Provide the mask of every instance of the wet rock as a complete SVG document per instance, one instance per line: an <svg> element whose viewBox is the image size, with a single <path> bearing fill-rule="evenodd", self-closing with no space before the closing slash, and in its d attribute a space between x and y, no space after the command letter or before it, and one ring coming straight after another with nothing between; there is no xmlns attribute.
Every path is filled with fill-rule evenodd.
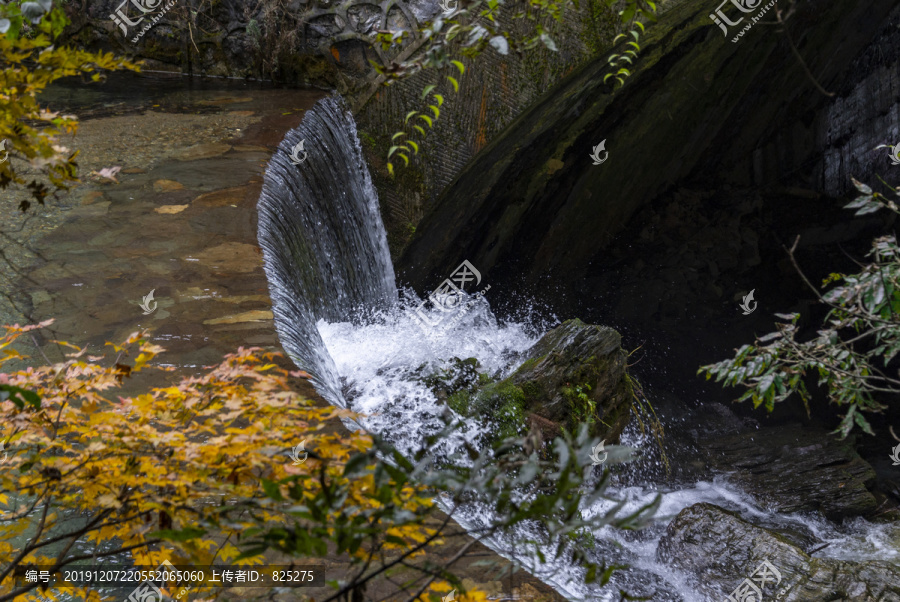
<svg viewBox="0 0 900 602"><path fill-rule="evenodd" d="M875 471L854 450L852 436L842 442L824 430L804 427L794 424L699 440L698 445L707 454L707 464L710 470L727 473L749 493L773 510L780 512L819 511L832 520L839 520L844 517L869 514L876 509L876 499L865 487L875 479Z"/></svg>
<svg viewBox="0 0 900 602"><path fill-rule="evenodd" d="M245 312L214 319L206 320L202 323L209 325L226 324L235 324L240 323L273 320L273 312L270 310L251 310Z"/></svg>
<svg viewBox="0 0 900 602"><path fill-rule="evenodd" d="M215 246L198 253L193 258L203 264L227 272L250 272L262 267L262 260L258 248L254 245L243 243L230 242Z"/></svg>
<svg viewBox="0 0 900 602"><path fill-rule="evenodd" d="M98 202L74 208L70 213L71 216L84 217L102 216L107 214L110 206L110 201L104 201L102 202Z"/></svg>
<svg viewBox="0 0 900 602"><path fill-rule="evenodd" d="M696 587L710 599L721 599L749 580L762 591L762 599L786 602L820 602L824 600L848 602L900 602L900 568L885 561L855 562L812 557L777 533L742 520L738 515L711 504L701 503L685 509L670 523L657 548L657 559L694 576Z"/></svg>
<svg viewBox="0 0 900 602"><path fill-rule="evenodd" d="M448 405L462 415L476 417L490 423L491 438L497 440L522 434L529 429L539 433L544 441L550 441L560 434L562 427L574 433L582 423L587 424L592 434L611 442L617 439L628 422L631 394L631 383L625 371L625 354L620 346L620 335L611 328L586 324L577 319L566 322L549 332L526 353L524 362L509 378L484 385L486 378L479 379L474 364L459 360L453 371L441 378Z"/></svg>
<svg viewBox="0 0 900 602"><path fill-rule="evenodd" d="M616 441L628 422L632 390L630 380L626 373L626 354L621 348L621 338L618 332L608 327L586 324L580 320L568 320L549 332L528 351L526 360L508 380L522 391L525 411L560 425L574 433L580 423L588 423L591 433L611 441Z"/></svg>
<svg viewBox="0 0 900 602"><path fill-rule="evenodd" d="M209 158L221 155L232 149L231 145L220 143L207 143L193 146L176 153L173 158L182 161L191 161Z"/></svg>
<svg viewBox="0 0 900 602"><path fill-rule="evenodd" d="M80 199L80 205L90 205L104 199L104 193L100 191L92 190L87 190L82 193Z"/></svg>
<svg viewBox="0 0 900 602"><path fill-rule="evenodd" d="M164 205L154 209L155 213L166 214L175 214L179 213L189 207L189 205Z"/></svg>
<svg viewBox="0 0 900 602"><path fill-rule="evenodd" d="M180 183L173 180L162 179L154 182L153 187L154 191L158 193L162 193L171 192L184 189L184 186Z"/></svg>
<svg viewBox="0 0 900 602"><path fill-rule="evenodd" d="M248 187L242 186L211 192L198 196L193 202L194 205L205 207L219 207L239 204L245 199Z"/></svg>

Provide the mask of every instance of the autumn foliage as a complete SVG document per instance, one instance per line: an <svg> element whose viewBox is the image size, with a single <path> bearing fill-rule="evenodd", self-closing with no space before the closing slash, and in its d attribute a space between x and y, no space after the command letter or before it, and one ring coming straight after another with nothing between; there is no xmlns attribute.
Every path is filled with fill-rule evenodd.
<svg viewBox="0 0 900 602"><path fill-rule="evenodd" d="M57 143L60 133L75 134L78 123L75 116L58 114L42 106L37 97L49 84L64 77L79 76L98 82L104 71L127 69L138 70L137 65L108 53L94 53L68 47L59 41L68 22L62 6L51 7L50 1L32 2L14 1L0 4L0 124L0 140L8 141L0 152L0 190L11 186L27 188L32 198L42 204L46 197L57 190L68 190L71 183L77 181L77 154ZM19 206L26 211L31 203L25 199Z"/></svg>
<svg viewBox="0 0 900 602"><path fill-rule="evenodd" d="M271 547L295 556L321 556L335 551L366 559L375 548L409 550L439 539L434 529L424 525L433 503L417 486L395 482L368 453L371 438L362 432L322 433L325 420L354 415L341 409L316 407L291 390L289 379L296 376L273 363L275 355L256 348L240 349L200 376L182 378L177 384L130 397L112 395L127 376L148 370L148 363L164 349L147 341L147 332L133 333L122 345L109 344L115 359L97 356L62 341L58 344L71 351L63 362L0 375L0 437L9 458L0 468L0 601L14 598L37 586L12 587L12 569L32 565L64 567L76 561L130 553L138 564L156 566L166 559L176 564L207 566L212 563L263 564L262 553ZM44 325L8 327L0 345L0 364L23 358L15 348L17 338ZM287 451L306 438L309 459L294 467ZM267 534L245 554L235 544L256 532ZM91 588L71 588L65 592L89 600L101 599ZM287 523L293 526L279 538L277 530ZM449 591L447 584L435 582L435 591ZM236 512L241 503L254 510ZM290 508L278 501L292 497Z"/></svg>

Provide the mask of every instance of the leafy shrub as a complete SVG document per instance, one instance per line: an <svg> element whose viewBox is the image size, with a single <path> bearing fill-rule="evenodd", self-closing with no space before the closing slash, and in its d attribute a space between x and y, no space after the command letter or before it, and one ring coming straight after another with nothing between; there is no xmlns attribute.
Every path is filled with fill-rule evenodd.
<svg viewBox="0 0 900 602"><path fill-rule="evenodd" d="M52 7L51 0L33 2L15 1L0 6L0 63L0 140L9 140L9 158L0 163L0 190L13 186L28 188L32 199L42 205L47 196L59 190L68 190L72 182L77 182L77 153L57 144L57 137L63 133L75 134L78 125L75 117L47 111L38 104L37 95L51 83L63 77L90 75L91 80L100 81L102 70L139 69L136 65L107 53L91 53L58 45L68 21L61 6ZM25 212L32 204L24 199L18 207ZM41 173L44 178L29 176L35 172ZM44 179L48 180L52 189L45 184Z"/></svg>
<svg viewBox="0 0 900 602"><path fill-rule="evenodd" d="M808 280L794 260L795 243L790 252L794 264L804 281L816 295L819 302L830 308L814 338L804 342L797 341L799 314L775 314L785 322L777 324L777 330L739 348L734 358L701 367L699 372L727 386L741 386L747 389L737 401L751 400L756 408L763 404L769 411L796 393L809 413L810 394L806 382L807 376L818 375L818 385L826 390L829 401L847 408L836 432L846 437L856 425L869 435L874 433L863 413L881 413L886 407L875 398L900 394L900 378L896 378L895 359L900 349L900 249L894 234L875 239L868 255L872 260L855 274L832 274L822 283L822 288L832 287L823 293ZM845 207L863 215L885 209L900 215L897 202L853 179L855 186L861 195ZM900 190L891 190L900 198Z"/></svg>
<svg viewBox="0 0 900 602"><path fill-rule="evenodd" d="M583 506L605 496L606 479L594 480L587 459L594 442L585 431L553 441L553 458L541 459L520 439L511 439L494 449L476 450L467 445L468 459L460 464L432 453L461 427L451 424L408 457L377 437L360 432L329 432L325 428L328 419L358 417L347 410L315 407L291 389L290 378L300 376L276 365L277 356L255 348L241 349L199 376L183 377L175 384L127 397L110 395L129 376L146 370L162 348L149 342L147 332L139 332L119 345L109 344L116 355L111 361L65 342L57 343L72 351L63 362L0 374L0 438L10 459L0 467L0 599L11 599L37 589L40 583L13 583L12 574L29 566L50 566L53 573L80 561L130 556L137 564L154 568L167 560L177 565L262 564L270 551L300 558L348 557L353 567L327 600L360 595L368 581L403 566L414 575L399 586L407 600L434 597L453 588L466 591L451 566L478 542L530 522L555 546L555 555L585 567L588 580L606 581L614 568L595 564L571 544L568 534L613 525L622 528L644 527L659 500L622 519L611 512L583 518ZM469 533L450 524L465 504L478 504L490 511L491 521ZM0 343L0 366L13 359L26 360L13 346L18 338L47 324L8 327ZM466 538L456 556L435 561L424 552L453 538ZM286 452L300 442L308 443L308 459L294 466ZM90 600L100 599L89 587L54 587L62 593ZM522 550L542 558L546 551L530 534ZM219 590L199 586L191 592L215 599ZM446 514L439 514L434 498L440 494ZM485 595L470 591L465 600L483 600Z"/></svg>

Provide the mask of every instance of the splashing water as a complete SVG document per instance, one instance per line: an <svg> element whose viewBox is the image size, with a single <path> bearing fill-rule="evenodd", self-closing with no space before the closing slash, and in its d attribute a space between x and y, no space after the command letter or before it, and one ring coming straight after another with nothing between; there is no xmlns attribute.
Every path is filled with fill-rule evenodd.
<svg viewBox="0 0 900 602"><path fill-rule="evenodd" d="M286 137L269 163L259 203L259 234L279 338L293 361L311 375L314 386L328 402L365 414L362 426L385 437L401 450L409 453L444 426L440 416L450 411L423 381L422 375L438 372L456 358L477 358L481 371L495 378L508 375L551 323L526 307L523 322L499 323L484 297L448 329L429 329L413 315L420 300L408 291L398 295L376 193L362 155L353 118L338 97L322 99ZM626 501L622 513L634 512L662 492L662 504L652 527L640 532L621 532L607 526L593 534L598 559L632 567L615 573L607 587L585 584L583 570L560 561L518 558L514 543L498 537L484 541L492 549L530 571L571 600L617 601L619 588L657 601L693 602L705 599L684 574L656 560L656 547L671 517L687 507L704 501L743 513L747 518L803 527L828 544L828 557L856 560L878 559L900 562L900 551L891 543L900 537L897 525L873 525L860 518L838 527L822 518L804 515L777 515L751 503L745 493L718 476L665 490L653 481L646 458L631 465L623 475L614 475L608 495ZM485 428L472 420L437 452L451 454L462 439L474 444ZM642 450L655 445L650 435L642 435L633 423L622 436L622 444ZM457 522L470 530L489 520L484 508L464 508ZM309 158L299 165L290 163L291 150L303 140ZM589 516L609 511L613 502L602 501L584 510ZM514 538L539 535L524 525ZM435 285L446 275L435 275Z"/></svg>

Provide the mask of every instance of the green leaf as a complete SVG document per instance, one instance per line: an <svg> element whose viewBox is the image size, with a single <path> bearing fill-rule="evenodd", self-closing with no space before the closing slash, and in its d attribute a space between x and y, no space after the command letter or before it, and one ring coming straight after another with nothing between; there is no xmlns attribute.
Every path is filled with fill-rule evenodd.
<svg viewBox="0 0 900 602"><path fill-rule="evenodd" d="M415 154L418 154L419 150L418 144L415 142L411 140L407 142L409 143L408 144L413 147Z"/></svg>
<svg viewBox="0 0 900 602"><path fill-rule="evenodd" d="M417 111L410 111L407 115L405 119L405 124L406 122L407 124L411 117L417 114Z"/></svg>
<svg viewBox="0 0 900 602"><path fill-rule="evenodd" d="M30 405L38 411L41 407L41 397L36 393L16 386L4 384L0 386L0 401L8 400L21 410L26 404Z"/></svg>
<svg viewBox="0 0 900 602"><path fill-rule="evenodd" d="M262 479L262 485L265 492L268 497L277 501L285 501L281 493L280 488L277 482L271 481L266 479Z"/></svg>
<svg viewBox="0 0 900 602"><path fill-rule="evenodd" d="M436 85L432 84L430 84L424 88L422 95L422 99L426 98L430 92L436 88Z"/></svg>
<svg viewBox="0 0 900 602"><path fill-rule="evenodd" d="M508 42L504 36L499 35L494 37L489 41L490 45L496 49L501 55L507 55L509 50Z"/></svg>
<svg viewBox="0 0 900 602"><path fill-rule="evenodd" d="M546 47L551 51L556 52L557 50L555 43L549 35L545 33L540 34L540 39Z"/></svg>
<svg viewBox="0 0 900 602"><path fill-rule="evenodd" d="M455 92L459 93L459 85L457 81L457 80L450 76L447 76L447 79L450 81L454 88Z"/></svg>
<svg viewBox="0 0 900 602"><path fill-rule="evenodd" d="M433 111L434 115L434 118L437 119L439 118L440 112L437 106L431 105L429 105L429 108Z"/></svg>
<svg viewBox="0 0 900 602"><path fill-rule="evenodd" d="M350 457L344 466L343 475L345 477L354 477L362 475L368 472L366 468L370 461L370 460L367 454L357 453Z"/></svg>
<svg viewBox="0 0 900 602"><path fill-rule="evenodd" d="M434 96L438 103L439 108L441 105L442 107L442 105L444 101L443 96L439 94L435 94Z"/></svg>
<svg viewBox="0 0 900 602"><path fill-rule="evenodd" d="M851 177L852 182L855 187L862 193L867 195L871 195L873 191L870 187L862 183Z"/></svg>
<svg viewBox="0 0 900 602"><path fill-rule="evenodd" d="M427 122L429 126L429 128L433 128L433 122L432 118L426 115L422 114L417 117Z"/></svg>
<svg viewBox="0 0 900 602"><path fill-rule="evenodd" d="M392 136L392 143L397 138L401 136L405 136L407 135L406 132L401 131L396 133Z"/></svg>
<svg viewBox="0 0 900 602"><path fill-rule="evenodd" d="M420 126L416 124L415 123L412 127L418 131L420 132L420 133L423 137L426 136L426 131Z"/></svg>
<svg viewBox="0 0 900 602"><path fill-rule="evenodd" d="M459 71L460 75L463 75L465 70L463 63L457 60L452 60L451 63L455 66L456 66Z"/></svg>

